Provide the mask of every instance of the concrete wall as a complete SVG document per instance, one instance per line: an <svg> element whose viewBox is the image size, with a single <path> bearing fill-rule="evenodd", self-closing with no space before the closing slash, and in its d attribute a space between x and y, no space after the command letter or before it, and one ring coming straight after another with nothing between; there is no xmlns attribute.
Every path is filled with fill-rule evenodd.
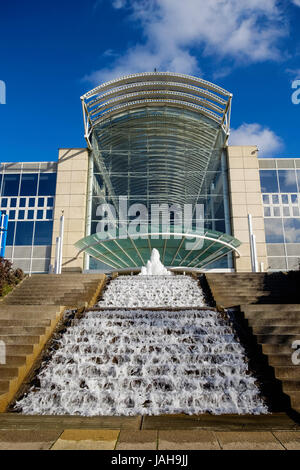
<svg viewBox="0 0 300 470"><path fill-rule="evenodd" d="M54 267L55 257L55 253L56 237L59 236L59 221L63 208L65 217L63 255L63 271L70 270L83 270L83 253L77 257L78 250L74 247L74 243L85 236L86 203L87 187L88 165L88 149L59 149L59 155L57 173L57 182L55 203L53 233L51 259L51 263Z"/></svg>
<svg viewBox="0 0 300 470"><path fill-rule="evenodd" d="M243 243L240 249L241 257L235 259L235 267L237 272L251 272L250 244L249 239L247 215L250 213L253 218L253 231L256 236L258 263L264 262L264 268L267 269L267 259L262 201L257 154L257 146L229 146L227 151L228 165L229 187L231 210L231 220L233 235Z"/></svg>

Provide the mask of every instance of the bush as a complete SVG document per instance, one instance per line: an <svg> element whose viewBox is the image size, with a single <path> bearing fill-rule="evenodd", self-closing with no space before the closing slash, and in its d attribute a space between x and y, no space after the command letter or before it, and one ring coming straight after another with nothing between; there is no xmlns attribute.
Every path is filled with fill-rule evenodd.
<svg viewBox="0 0 300 470"><path fill-rule="evenodd" d="M0 257L0 296L2 296L9 292L12 288L16 285L24 278L24 274L22 270L18 268L14 270L12 267L12 263L8 260Z"/></svg>

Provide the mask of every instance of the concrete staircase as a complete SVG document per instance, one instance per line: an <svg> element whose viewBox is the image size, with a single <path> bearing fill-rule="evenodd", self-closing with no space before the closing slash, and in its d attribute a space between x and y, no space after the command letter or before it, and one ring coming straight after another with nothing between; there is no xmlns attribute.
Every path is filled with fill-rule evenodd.
<svg viewBox="0 0 300 470"><path fill-rule="evenodd" d="M292 278L286 273L207 273L205 276L217 306L224 308L246 304L252 304L256 303L265 304L275 304L300 303L300 297L299 280Z"/></svg>
<svg viewBox="0 0 300 470"><path fill-rule="evenodd" d="M4 412L33 366L48 340L50 339L58 323L62 319L65 309L72 308L80 308L93 305L105 284L105 275L73 274L63 274L61 275L34 275L24 281L0 302L0 340L5 349L5 364L0 364L0 412Z"/></svg>
<svg viewBox="0 0 300 470"><path fill-rule="evenodd" d="M282 390L290 399L291 407L300 414L300 364L294 364L292 360L292 354L296 351L292 347L293 341L298 341L300 346L300 304L270 305L263 304L263 305L256 304L254 305L242 305L241 309L263 354L266 356L269 365L273 368L275 376L281 383ZM300 359L300 353L297 358Z"/></svg>

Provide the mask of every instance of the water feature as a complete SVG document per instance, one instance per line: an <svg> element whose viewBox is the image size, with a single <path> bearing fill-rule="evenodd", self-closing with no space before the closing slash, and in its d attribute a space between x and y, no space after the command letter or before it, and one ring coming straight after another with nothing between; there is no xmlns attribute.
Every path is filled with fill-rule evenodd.
<svg viewBox="0 0 300 470"><path fill-rule="evenodd" d="M203 294L198 285L198 282L189 276L182 275L166 276L155 276L151 275L147 276L120 276L110 283L103 295L103 299L97 305L104 307L132 308L141 307L151 308L158 307L200 307L205 305Z"/></svg>
<svg viewBox="0 0 300 470"><path fill-rule="evenodd" d="M140 275L147 275L145 276L154 275L172 275L172 272L167 270L160 260L160 254L158 250L154 248L151 253L151 256L146 265L146 266L142 267Z"/></svg>

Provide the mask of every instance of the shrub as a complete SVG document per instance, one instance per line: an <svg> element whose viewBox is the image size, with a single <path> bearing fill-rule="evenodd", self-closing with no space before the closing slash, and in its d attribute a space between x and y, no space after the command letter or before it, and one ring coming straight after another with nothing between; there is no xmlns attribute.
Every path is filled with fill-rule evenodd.
<svg viewBox="0 0 300 470"><path fill-rule="evenodd" d="M24 278L24 274L22 270L18 268L14 270L10 261L4 258L0 258L0 296L2 296L9 292L10 290Z"/></svg>

